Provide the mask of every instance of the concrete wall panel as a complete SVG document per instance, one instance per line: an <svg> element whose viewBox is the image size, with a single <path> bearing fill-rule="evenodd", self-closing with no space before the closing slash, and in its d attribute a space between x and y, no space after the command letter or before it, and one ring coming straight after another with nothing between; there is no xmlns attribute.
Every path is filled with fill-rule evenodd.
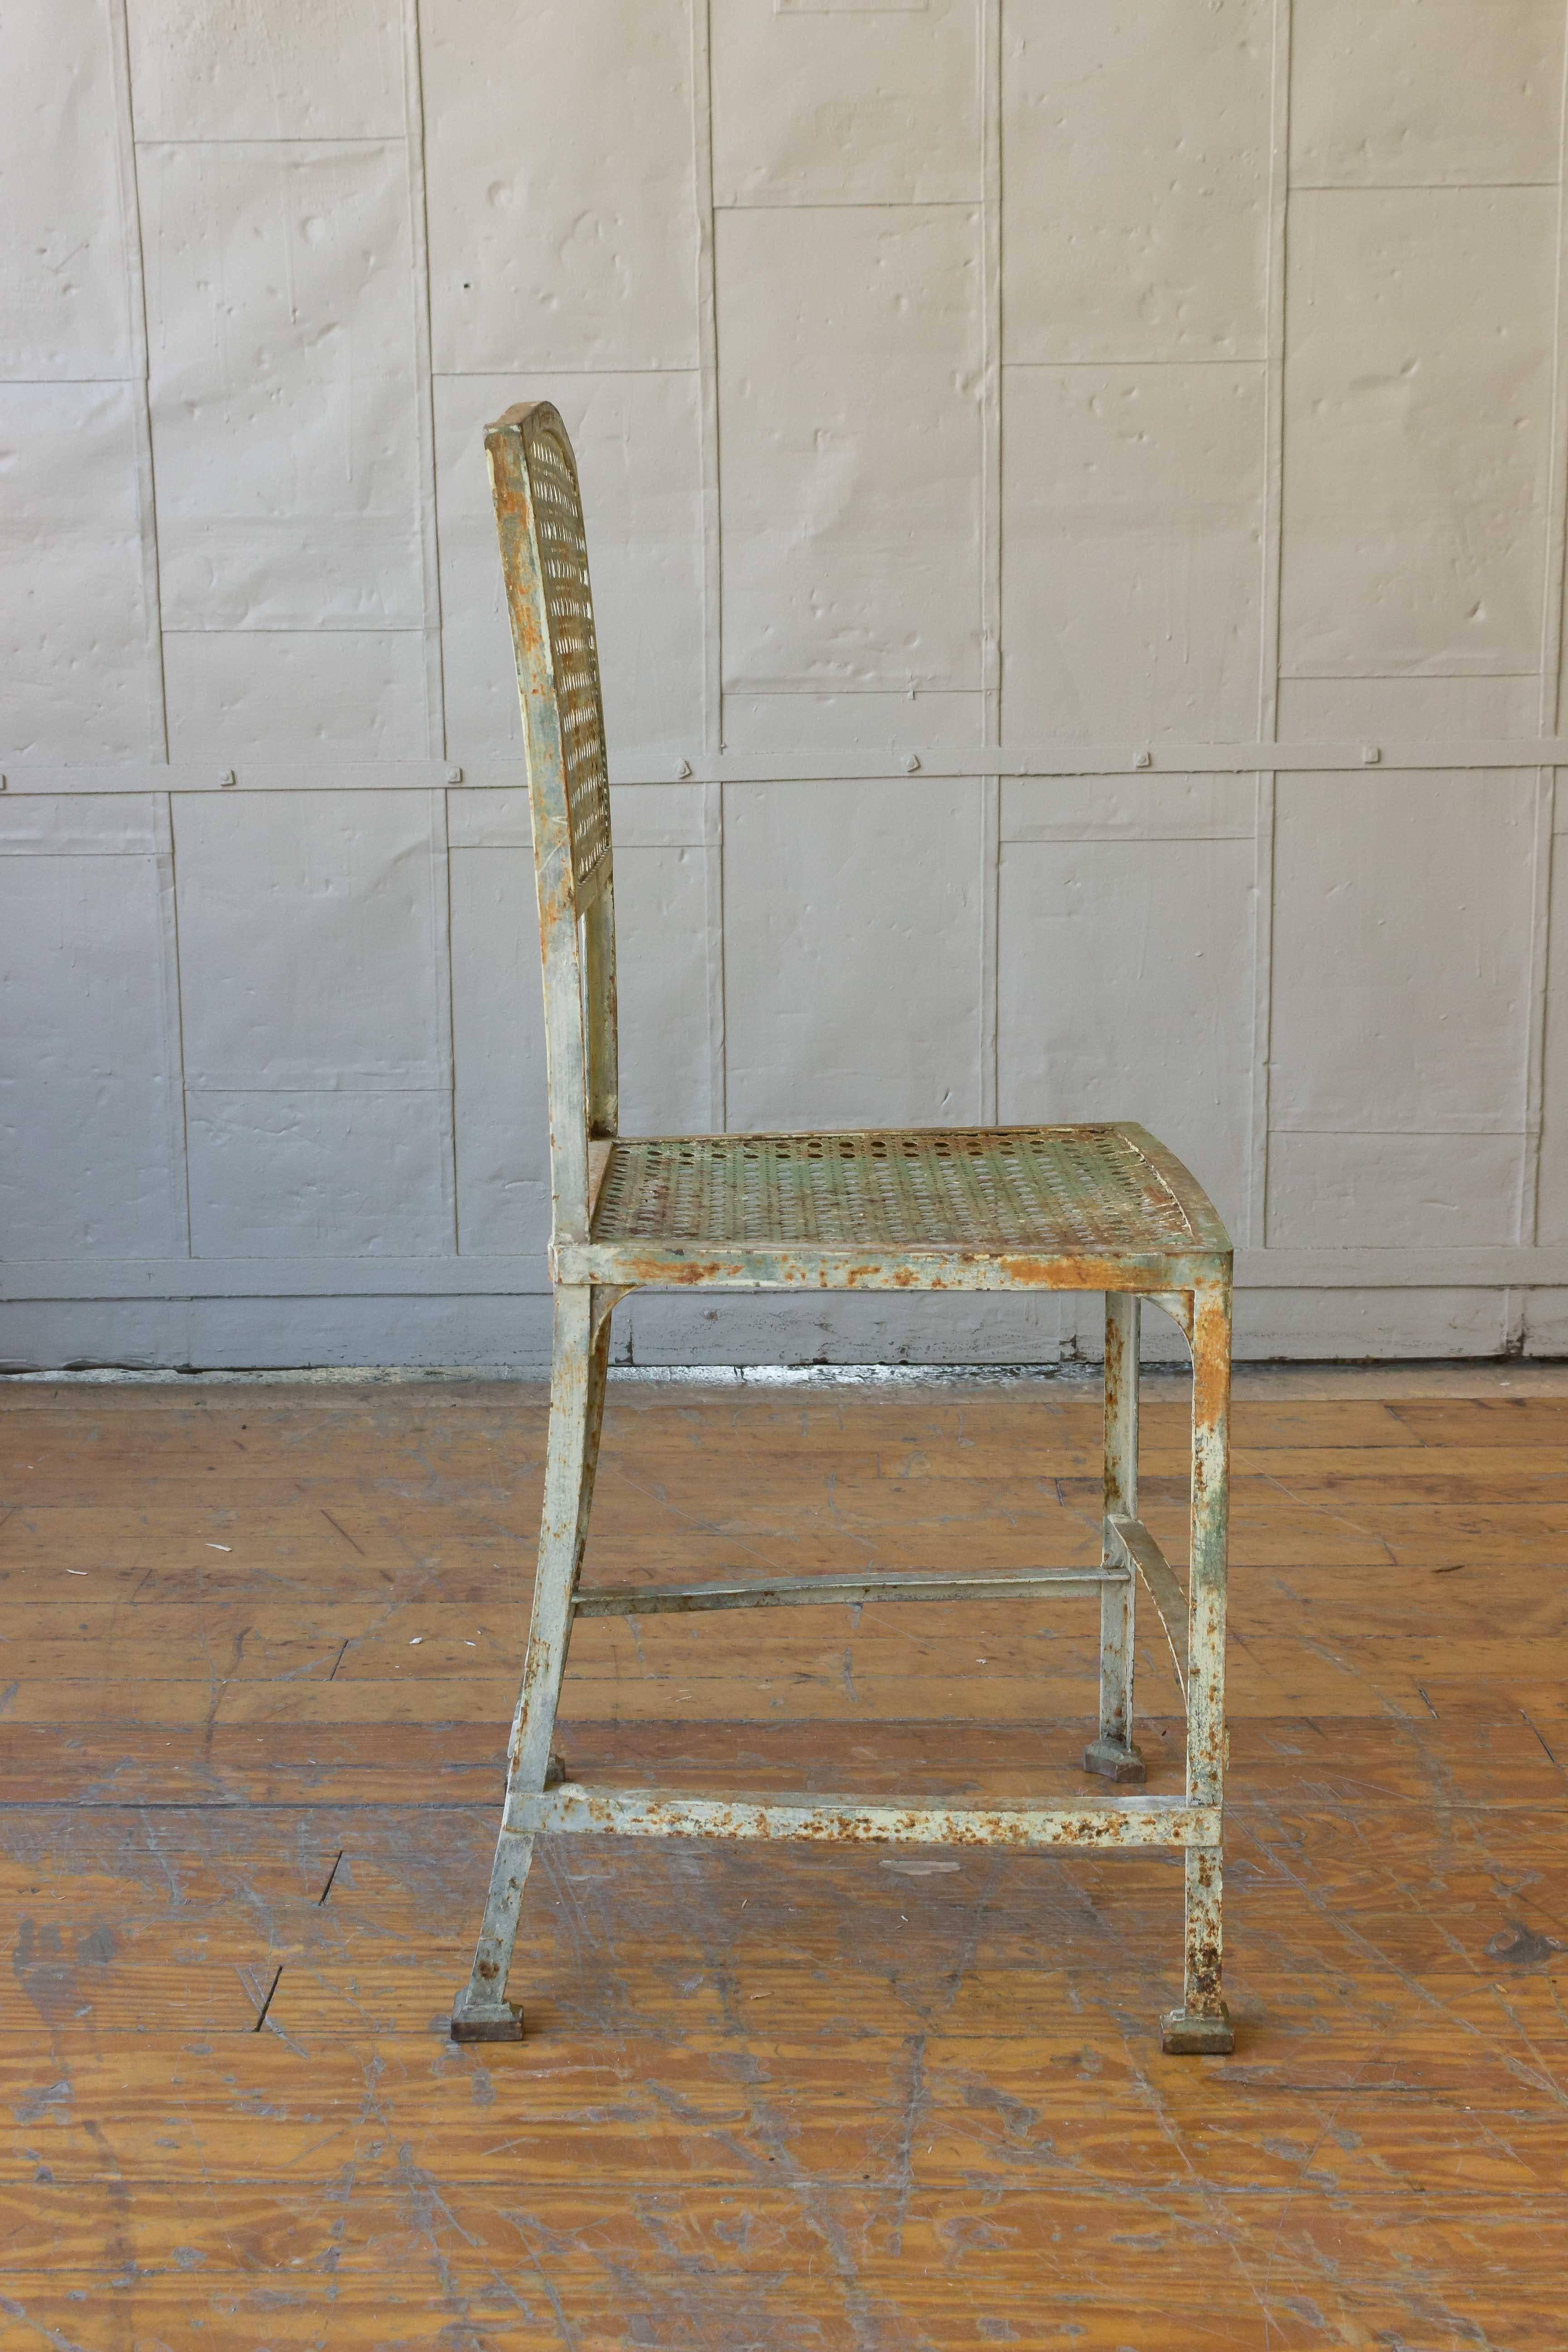
<svg viewBox="0 0 1568 2352"><path fill-rule="evenodd" d="M439 1090L448 1076L445 856L438 796L419 793L316 792L198 796L181 800L174 814L187 1084L216 1090Z"/></svg>
<svg viewBox="0 0 1568 2352"><path fill-rule="evenodd" d="M616 855L621 1124L627 1133L682 1133L703 1130L709 1124L706 852L695 845L629 847L621 842Z"/></svg>
<svg viewBox="0 0 1568 2352"><path fill-rule="evenodd" d="M1432 773L1414 776L1298 776L1279 780L1276 824L1271 1105L1276 1126L1314 1132L1430 1133L1518 1130L1521 1126L1530 974L1533 778L1499 772L1484 778Z"/></svg>
<svg viewBox="0 0 1568 2352"><path fill-rule="evenodd" d="M1002 842L1222 839L1254 840L1257 785L1250 775L1160 775L1003 779L998 816Z"/></svg>
<svg viewBox="0 0 1568 2352"><path fill-rule="evenodd" d="M1263 598L1262 544L1265 492L1264 378L1259 367L1208 366L1012 368L1005 376L1003 452L1004 740L1139 740L1171 735L1192 742L1247 736L1258 727Z"/></svg>
<svg viewBox="0 0 1568 2352"><path fill-rule="evenodd" d="M718 221L720 429L723 453L725 688L742 693L801 684L818 689L978 688L980 677L980 254L978 220L969 207L867 207L727 212Z"/></svg>
<svg viewBox="0 0 1568 2352"><path fill-rule="evenodd" d="M421 1257L447 1255L453 1243L447 1125L440 1098L427 1092L338 1093L265 1088L245 1092L190 1091L187 1096L192 1247L196 1258Z"/></svg>
<svg viewBox="0 0 1568 2352"><path fill-rule="evenodd" d="M1192 1166L1235 1231L1245 1209L1252 1046L1253 859L1250 841L1114 840L1003 843L998 919L998 1111L1004 1122L1130 1118L1147 1126Z"/></svg>
<svg viewBox="0 0 1568 2352"><path fill-rule="evenodd" d="M1285 401L1282 670L1290 675L1521 674L1539 666L1550 449L1558 201L1554 189L1439 188L1303 192L1291 201Z"/></svg>
<svg viewBox="0 0 1568 2352"><path fill-rule="evenodd" d="M48 7L8 6L0 16L0 89L5 134L0 141L0 377L15 379L112 379L135 373L137 342L129 276L111 9L101 0L52 0Z"/></svg>
<svg viewBox="0 0 1568 2352"><path fill-rule="evenodd" d="M1556 178L1561 124L1563 11L1555 0L1292 0L1290 173L1294 184L1321 186L1373 186L1525 183Z"/></svg>
<svg viewBox="0 0 1568 2352"><path fill-rule="evenodd" d="M123 760L162 751L143 573L139 484L139 391L130 384L0 383L0 730L10 758L83 761Z"/></svg>
<svg viewBox="0 0 1568 2352"><path fill-rule="evenodd" d="M465 829L454 821L451 856L452 992L458 1241L463 1253L534 1253L542 1282L550 1226L550 1184L544 1034L532 858L527 846L458 846ZM527 842L526 810L516 811ZM467 793L453 801L491 797Z"/></svg>
<svg viewBox="0 0 1568 2352"><path fill-rule="evenodd" d="M1269 1244L1286 1248L1429 1248L1508 1244L1516 1238L1526 1148L1523 1134L1300 1133L1276 1130L1270 1145L1268 1224Z"/></svg>
<svg viewBox="0 0 1568 2352"><path fill-rule="evenodd" d="M981 816L976 786L920 778L907 783L726 787L724 857L726 901L746 911L726 924L725 975L731 1129L971 1123L978 1117L977 1058L981 962Z"/></svg>
<svg viewBox="0 0 1568 2352"><path fill-rule="evenodd" d="M419 628L426 618L418 514L420 485L406 167L401 146L372 142L334 146L303 143L143 146L140 161L148 264L153 415L164 624L172 628Z"/></svg>
<svg viewBox="0 0 1568 2352"><path fill-rule="evenodd" d="M127 0L137 138L150 142L380 138L401 136L404 131L403 27L405 0L228 0L216 9L209 0Z"/></svg>
<svg viewBox="0 0 1568 2352"><path fill-rule="evenodd" d="M1172 0L1009 0L1004 25L1004 352L1008 362L1258 359L1264 352L1273 15L1270 0L1212 0L1201 9Z"/></svg>
<svg viewBox="0 0 1568 2352"><path fill-rule="evenodd" d="M177 761L205 759L220 767L247 754L338 751L356 760L405 760L423 747L427 736L427 680L423 634L411 631L187 631L164 634L163 660L171 756Z"/></svg>
<svg viewBox="0 0 1568 2352"><path fill-rule="evenodd" d="M1532 736L1540 724L1541 682L1538 671L1516 676L1281 677L1279 689L1279 733L1288 740L1356 740L1380 748L1390 741L1443 744L1460 735L1489 740Z"/></svg>
<svg viewBox="0 0 1568 2352"><path fill-rule="evenodd" d="M426 0L421 8L434 348L438 373L694 366L697 361L697 222L692 160L691 22L685 0L551 0L521 11L506 0Z"/></svg>
<svg viewBox="0 0 1568 2352"><path fill-rule="evenodd" d="M889 753L897 766L911 746L978 749L985 740L985 698L978 688L970 691L824 692L725 693L723 699L724 740L738 754L795 751L805 743L819 754L849 751Z"/></svg>
<svg viewBox="0 0 1568 2352"><path fill-rule="evenodd" d="M436 386L437 454L448 740L456 757L498 749L521 758L517 687L482 439L484 426L519 401L544 397L557 404L571 433L583 482L608 733L613 751L691 756L702 746L701 455L697 378L687 372L635 374L484 376L441 380Z"/></svg>
<svg viewBox="0 0 1568 2352"><path fill-rule="evenodd" d="M123 816L111 808L94 845L85 805L52 854L37 842L0 841L0 1233L5 1259L78 1257L176 1258L184 1255L183 1171L177 1164L178 1025L165 984L166 903L158 857L133 853ZM5 855L17 845L34 854Z"/></svg>
<svg viewBox="0 0 1568 2352"><path fill-rule="evenodd" d="M801 9L772 0L724 0L711 14L715 195L718 204L975 202L983 192L978 0L924 0L919 8Z"/></svg>

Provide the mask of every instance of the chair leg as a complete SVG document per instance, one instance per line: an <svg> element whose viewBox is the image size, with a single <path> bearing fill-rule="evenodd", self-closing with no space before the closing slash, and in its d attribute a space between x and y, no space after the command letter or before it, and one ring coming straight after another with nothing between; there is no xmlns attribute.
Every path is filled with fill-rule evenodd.
<svg viewBox="0 0 1568 2352"><path fill-rule="evenodd" d="M570 1637L573 1601L585 1543L603 1414L612 1302L605 1295L575 1286L556 1292L547 1466L536 1578L522 1685L510 1734L505 1804L485 1911L469 1981L455 2004L450 2032L457 2042L521 2040L522 2011L504 1996L534 1837L510 1827L512 1797L537 1794L565 1774L551 1745Z"/></svg>
<svg viewBox="0 0 1568 2352"><path fill-rule="evenodd" d="M1193 1469L1189 1591L1186 1790L1190 1803L1216 1808L1222 1805L1226 1741L1224 1698L1231 1308L1226 1288L1197 1292L1194 1298ZM1188 1849L1185 1871L1185 1941L1183 2005L1163 2021L1162 2048L1169 2054L1226 2054L1234 2049L1234 2038L1222 1992L1222 1854L1219 1847Z"/></svg>
<svg viewBox="0 0 1568 2352"><path fill-rule="evenodd" d="M1104 1514L1137 1517L1140 1300L1136 1294L1112 1293L1106 1296L1104 1442ZM1134 1602L1133 1581L1102 1587L1100 1607L1100 1714L1099 1735L1084 1752L1083 1768L1119 1784L1142 1784L1146 1779L1144 1760L1132 1738ZM1111 1557L1107 1545L1101 1559Z"/></svg>

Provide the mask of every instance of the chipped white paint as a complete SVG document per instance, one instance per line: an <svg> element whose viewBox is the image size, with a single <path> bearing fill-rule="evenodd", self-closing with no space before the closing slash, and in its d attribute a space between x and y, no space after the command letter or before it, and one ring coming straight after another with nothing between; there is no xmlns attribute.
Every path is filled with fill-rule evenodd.
<svg viewBox="0 0 1568 2352"><path fill-rule="evenodd" d="M479 427L520 398L558 403L582 460L614 761L628 1125L1130 1113L1160 1128L1209 1181L1240 1236L1239 1349L1363 1354L1562 1347L1568 1328L1568 904L1552 852L1568 471L1561 220L1564 0L641 0L63 1L0 17L0 891L5 892L4 1360L540 1360L547 1177L526 799ZM1053 1301L926 1316L927 1301L733 1303L720 1319L650 1297L623 1318L638 1355L1053 1354L1078 1328Z"/></svg>

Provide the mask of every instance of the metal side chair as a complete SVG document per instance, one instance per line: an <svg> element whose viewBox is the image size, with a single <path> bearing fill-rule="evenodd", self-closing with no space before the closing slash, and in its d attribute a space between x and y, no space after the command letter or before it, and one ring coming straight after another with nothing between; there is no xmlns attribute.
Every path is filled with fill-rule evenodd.
<svg viewBox="0 0 1568 2352"><path fill-rule="evenodd" d="M1140 1126L1104 1125L621 1139L617 1132L616 992L610 807L595 637L576 465L559 414L546 404L515 407L486 434L525 728L542 959L552 1154L554 1338L542 1520L526 1662L509 1748L503 1815L471 1978L456 2002L451 2031L458 2041L520 2040L523 2017L505 1996L521 1903L536 1837L563 1832L924 1844L1182 1849L1185 1857L1185 1948L1182 2004L1163 2019L1162 2046L1171 2053L1227 2053L1234 2043L1221 1990L1223 1699L1232 1257L1226 1232L1195 1180ZM658 1589L581 1589L614 1305L637 1286L787 1289L1089 1290L1106 1295L1103 1561L1094 1569L821 1576ZM1056 1595L1100 1599L1100 1729L1083 1768L1121 1786L1145 1779L1132 1734L1133 1590L1141 1580L1163 1624L1184 1683L1187 1727L1185 1794L1107 1796L1061 1806L900 1804L809 1794L735 1800L573 1783L552 1748L558 1701L574 1617L734 1608ZM1185 1592L1137 1512L1139 1319L1145 1297L1176 1319L1194 1361L1190 1570Z"/></svg>

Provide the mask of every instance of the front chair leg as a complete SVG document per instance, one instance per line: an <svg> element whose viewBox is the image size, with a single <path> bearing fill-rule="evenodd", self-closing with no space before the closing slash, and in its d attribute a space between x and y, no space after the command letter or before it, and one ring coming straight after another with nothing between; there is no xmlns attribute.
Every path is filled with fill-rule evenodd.
<svg viewBox="0 0 1568 2352"><path fill-rule="evenodd" d="M1223 1805L1226 1740L1224 1695L1228 1485L1228 1412L1231 1346L1231 1305L1228 1288L1195 1292L1193 1301L1193 1447L1188 1641L1186 1795L1190 1804L1218 1809ZM1222 1991L1222 1852L1217 1846L1188 1849L1185 1858L1185 1935L1183 2006L1163 2021L1162 2047L1169 2054L1226 2054L1234 2049L1234 2037Z"/></svg>
<svg viewBox="0 0 1568 2352"><path fill-rule="evenodd" d="M1104 1401L1104 1514L1136 1517L1141 1301L1136 1294L1114 1293L1106 1296ZM1119 1784L1142 1784L1147 1777L1143 1759L1132 1738L1134 1602L1133 1580L1101 1587L1099 1734L1084 1753L1083 1768ZM1102 1549L1102 1561L1110 1560L1109 1543Z"/></svg>
<svg viewBox="0 0 1568 2352"><path fill-rule="evenodd" d="M455 2042L516 2041L522 2038L522 2011L504 1998L522 1895L532 1855L533 1835L510 1826L513 1798L538 1794L564 1775L551 1746L570 1636L574 1598L585 1542L605 1399L613 1295L575 1286L556 1292L547 1463L537 1570L522 1684L509 1745L506 1800L481 1929L469 1980L455 2004L450 2029Z"/></svg>

